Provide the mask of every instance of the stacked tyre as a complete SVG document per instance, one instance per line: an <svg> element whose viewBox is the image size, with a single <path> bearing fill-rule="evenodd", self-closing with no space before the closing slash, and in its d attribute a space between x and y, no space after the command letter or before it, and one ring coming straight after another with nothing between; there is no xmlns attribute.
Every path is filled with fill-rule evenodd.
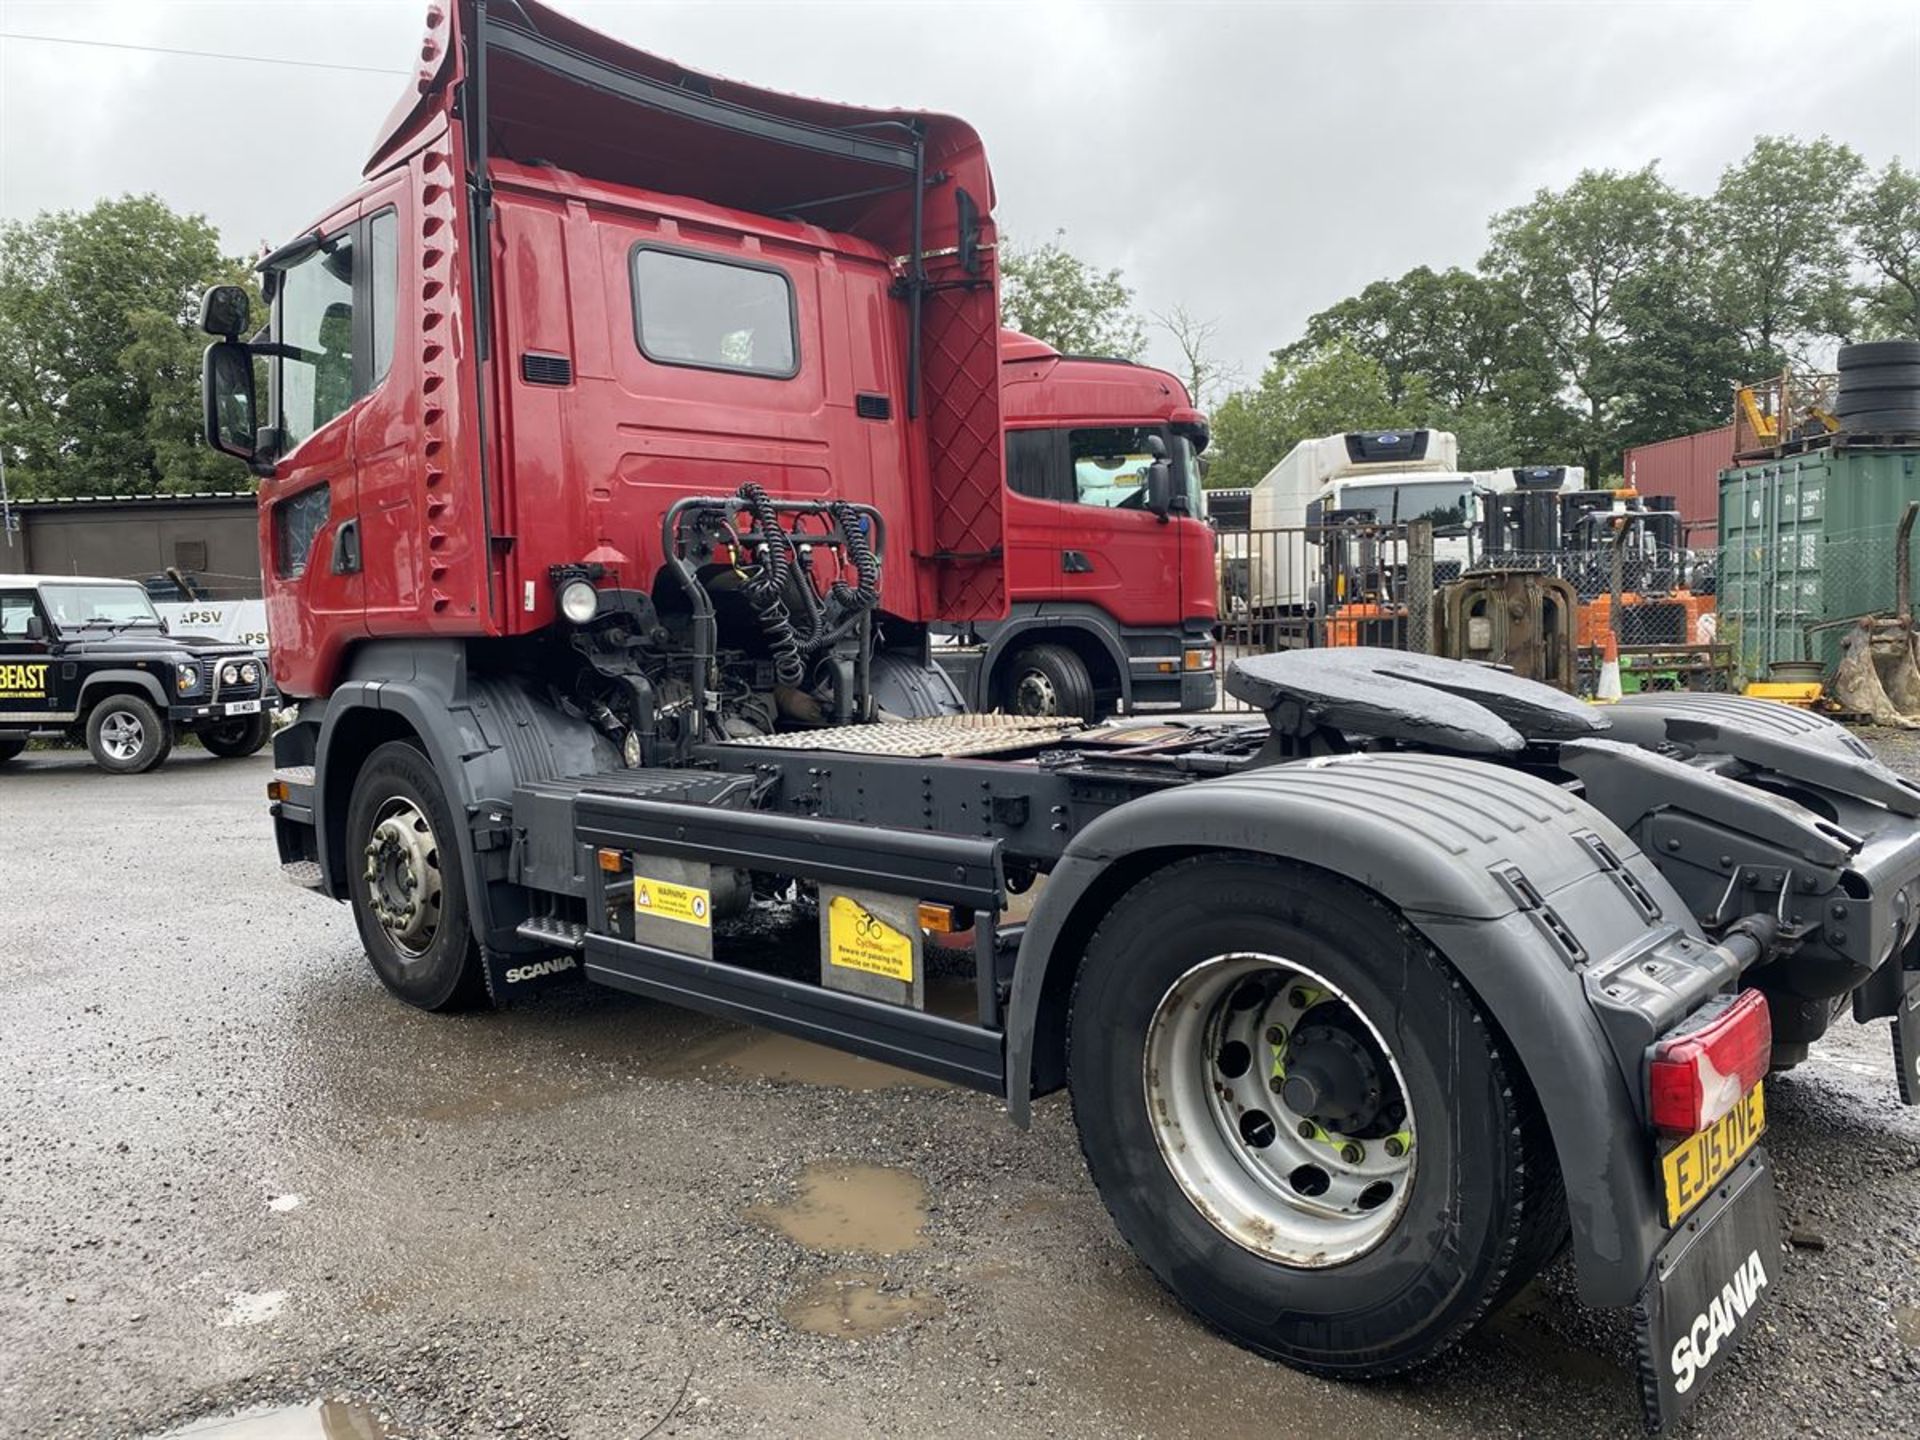
<svg viewBox="0 0 1920 1440"><path fill-rule="evenodd" d="M1920 434L1920 341L1883 341L1841 346L1837 360L1838 379L1834 412L1842 430L1855 436L1887 436Z"/></svg>

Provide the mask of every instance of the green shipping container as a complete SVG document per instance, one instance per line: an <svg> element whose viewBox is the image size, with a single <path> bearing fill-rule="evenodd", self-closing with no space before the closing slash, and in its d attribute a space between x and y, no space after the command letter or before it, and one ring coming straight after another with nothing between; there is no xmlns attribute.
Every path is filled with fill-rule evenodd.
<svg viewBox="0 0 1920 1440"><path fill-rule="evenodd" d="M1719 639L1734 644L1737 663L1745 679L1763 678L1771 661L1803 658L1805 626L1895 608L1895 534L1907 502L1920 500L1920 449L1838 449L1821 450L1730 468L1720 476L1720 549L1717 599ZM1835 665L1843 629L1837 628L1814 636L1812 657Z"/></svg>

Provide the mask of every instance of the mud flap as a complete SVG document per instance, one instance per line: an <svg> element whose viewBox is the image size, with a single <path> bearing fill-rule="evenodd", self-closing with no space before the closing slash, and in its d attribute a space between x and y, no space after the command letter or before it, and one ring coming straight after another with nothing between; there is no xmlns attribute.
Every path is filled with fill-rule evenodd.
<svg viewBox="0 0 1920 1440"><path fill-rule="evenodd" d="M1892 1022L1893 1039L1899 1099L1906 1105L1920 1105L1920 970L1906 973L1904 994Z"/></svg>
<svg viewBox="0 0 1920 1440"><path fill-rule="evenodd" d="M1676 1230L1660 1251L1634 1309L1635 1339L1645 1421L1650 1432L1660 1432L1684 1414L1740 1341L1759 1324L1759 1312L1781 1277L1780 1227L1774 1184L1763 1148L1750 1154L1714 1196Z"/></svg>
<svg viewBox="0 0 1920 1440"><path fill-rule="evenodd" d="M482 960L487 992L494 1008L502 1009L514 1003L522 1002L545 990L583 980L584 973L579 957L573 953L559 952L535 955L504 953L482 946Z"/></svg>

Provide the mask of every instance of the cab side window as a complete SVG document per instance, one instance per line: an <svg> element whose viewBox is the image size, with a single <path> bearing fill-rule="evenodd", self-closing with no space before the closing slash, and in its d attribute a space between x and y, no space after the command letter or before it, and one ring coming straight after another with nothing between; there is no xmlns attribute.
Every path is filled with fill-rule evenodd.
<svg viewBox="0 0 1920 1440"><path fill-rule="evenodd" d="M354 398L353 353L354 309L354 244L351 230L283 273L280 280L278 338L287 349L280 360L280 425L289 449L345 411Z"/></svg>
<svg viewBox="0 0 1920 1440"><path fill-rule="evenodd" d="M1154 460L1146 442L1154 431L1141 426L1070 430L1069 447L1073 471L1074 503L1105 508L1141 508L1145 505L1147 472Z"/></svg>
<svg viewBox="0 0 1920 1440"><path fill-rule="evenodd" d="M394 359L398 289L398 228L396 211L388 208L335 234L322 249L279 273L275 338L286 348L279 359L276 390L283 449L291 449L380 385L389 373Z"/></svg>
<svg viewBox="0 0 1920 1440"><path fill-rule="evenodd" d="M1070 486L1067 482L1063 432L1051 430L1009 430L1006 437L1006 470L1009 487L1016 493L1040 499L1059 500L1070 498Z"/></svg>
<svg viewBox="0 0 1920 1440"><path fill-rule="evenodd" d="M25 640L27 633L27 622L36 613L34 598L31 591L0 592L0 639Z"/></svg>

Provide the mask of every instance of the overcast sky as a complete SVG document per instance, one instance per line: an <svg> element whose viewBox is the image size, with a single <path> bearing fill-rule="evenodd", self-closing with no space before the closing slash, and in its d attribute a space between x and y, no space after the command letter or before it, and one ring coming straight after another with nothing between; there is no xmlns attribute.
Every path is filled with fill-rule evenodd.
<svg viewBox="0 0 1920 1440"><path fill-rule="evenodd" d="M1833 136L1880 166L1893 156L1920 164L1920 6L1914 0L1542 3L1076 3L970 0L966 4L555 0L585 23L693 67L762 85L859 103L951 111L980 129L995 169L1002 229L1034 242L1061 228L1078 254L1124 270L1143 313L1178 305L1219 322L1221 351L1256 377L1270 349L1296 338L1304 317L1375 279L1418 265L1472 264L1482 251L1487 217L1589 167L1634 167L1656 158L1670 182L1701 191L1761 133ZM423 31L424 0L0 0L0 31L393 69L394 75L294 68L0 38L0 216L17 217L131 191L155 191L175 207L207 214L236 254L284 240L352 185ZM1163 336L1149 354L1173 361Z"/></svg>

